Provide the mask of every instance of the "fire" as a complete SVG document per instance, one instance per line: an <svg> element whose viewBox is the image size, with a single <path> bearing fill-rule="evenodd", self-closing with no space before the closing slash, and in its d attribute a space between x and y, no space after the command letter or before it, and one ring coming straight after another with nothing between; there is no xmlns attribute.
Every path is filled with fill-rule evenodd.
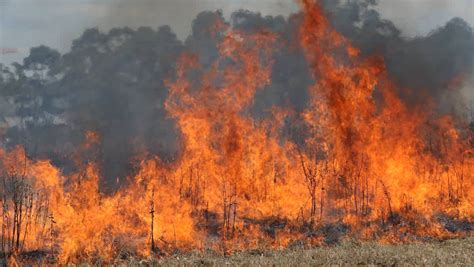
<svg viewBox="0 0 474 267"><path fill-rule="evenodd" d="M82 155L94 152L101 137L96 133L87 131L85 144L77 149L77 173L66 174L49 162L28 159L23 149L0 150L0 167L2 178L2 251L45 250L58 257L59 262L76 262L100 258L109 261L131 254L145 256L151 253L167 253L177 249L185 250L210 248L225 252L262 247L285 247L298 240L313 245L324 243L324 226L333 223L344 224L355 237L386 242L403 242L418 237L447 237L457 235L446 231L435 217L443 215L460 220L472 221L474 217L474 160L468 138L453 117L438 117L427 108L408 108L396 95L393 84L387 76L383 60L376 57L364 58L348 40L332 29L319 6L308 0L303 0L298 42L303 50L315 81L309 89L309 106L299 116L291 109L274 108L267 119L254 119L248 113L256 92L270 83L273 56L278 47L276 34L267 32L240 32L226 25L216 25L214 37L219 40L219 57L210 65L203 64L196 55L183 54L177 64L177 76L166 81L170 92L165 107L180 131L182 144L179 158L169 164L158 158L143 157L135 174L128 177L128 184L112 194L104 194L99 191L100 164L91 160L83 160ZM289 122L304 125L306 133L293 139L284 136L281 129Z"/></svg>

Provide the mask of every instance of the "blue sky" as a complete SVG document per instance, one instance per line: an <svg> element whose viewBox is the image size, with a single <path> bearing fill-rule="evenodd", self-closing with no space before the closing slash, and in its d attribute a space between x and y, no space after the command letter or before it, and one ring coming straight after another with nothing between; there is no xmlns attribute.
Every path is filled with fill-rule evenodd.
<svg viewBox="0 0 474 267"><path fill-rule="evenodd" d="M13 48L18 49L19 53L0 55L0 62L7 63L14 61L19 61L27 54L30 47L44 44L64 52L68 50L72 40L80 35L84 29L97 26L102 30L107 30L113 27L122 26L150 26L155 27L168 23L178 35L179 39L184 39L189 32L192 20L200 11L222 9L227 16L234 10L242 8L260 12L265 15L275 15L280 14L285 16L298 10L298 6L291 0L0 0L0 48ZM474 0L379 0L378 9L382 16L393 21L402 30L404 35L410 37L426 34L455 16L461 17L473 25L474 21Z"/></svg>

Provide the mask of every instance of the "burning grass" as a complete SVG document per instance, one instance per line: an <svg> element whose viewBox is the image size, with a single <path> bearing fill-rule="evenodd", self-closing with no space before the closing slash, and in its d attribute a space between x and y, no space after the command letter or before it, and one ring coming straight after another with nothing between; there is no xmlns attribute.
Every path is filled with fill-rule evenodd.
<svg viewBox="0 0 474 267"><path fill-rule="evenodd" d="M308 89L310 100L307 108L299 115L289 108L273 108L268 118L258 120L249 115L249 108L257 91L270 83L274 52L278 47L276 34L264 31L242 32L218 22L209 34L218 41L219 57L206 65L195 55L184 53L178 62L176 76L166 82L169 92L165 107L181 132L182 146L179 157L171 163L143 154L126 184L113 193L105 194L99 189L100 163L92 156L84 160L82 155L94 155L101 137L93 132L86 132L87 142L77 149L77 172L65 174L49 161L28 159L23 149L0 150L2 222L1 248L5 253L15 255L27 251L45 251L59 263L95 262L110 263L123 256L142 258L155 253L169 255L177 250L186 251L211 249L227 255L240 251L290 247L297 243L311 246L336 243L343 237L354 237L358 240L400 243L468 236L473 233L474 209L474 159L470 142L474 135L459 118L436 115L429 106L410 109L398 96L386 72L384 62L376 57L360 57L357 49L331 28L319 6L308 0L301 1L303 10L296 44L303 51L315 81ZM320 254L336 255L347 252L361 253L361 263L376 263L363 260L378 251L392 260L396 252L413 253L418 245L391 247L352 244L330 249L275 252L275 261L296 258L320 260ZM430 252L433 245L425 245L427 256ZM256 261L274 259L254 257ZM229 258L238 260L242 253ZM281 134L287 127L290 134ZM355 259L343 256L340 260Z"/></svg>

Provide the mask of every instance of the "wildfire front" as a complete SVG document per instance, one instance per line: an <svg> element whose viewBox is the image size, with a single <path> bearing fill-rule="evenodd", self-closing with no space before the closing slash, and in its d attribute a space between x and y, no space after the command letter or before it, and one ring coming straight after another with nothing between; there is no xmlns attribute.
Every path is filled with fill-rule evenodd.
<svg viewBox="0 0 474 267"><path fill-rule="evenodd" d="M182 44L167 26L158 30L118 28L106 35L91 29L74 42L71 52L47 62L32 62L37 71L49 77L13 77L17 86L22 80L36 81L45 104L51 95L51 105L66 99L68 110L56 116L64 120L50 127L69 127L76 141L51 152L41 152L41 143L34 146L24 141L13 144L7 130L0 147L1 200L2 208L1 250L4 255L40 255L55 263L82 262L112 263L127 257L167 256L178 251L213 250L226 255L245 250L285 248L299 244L309 247L335 243L347 238L384 243L403 243L471 236L474 232L474 130L458 112L440 112L436 100L417 96L425 89L401 82L383 51L371 53L350 36L339 30L328 15L326 1L300 0L300 12L289 17L264 18L252 25L257 15L244 11L234 14L230 23L218 12L203 12L195 21L193 34ZM154 133L161 136L165 128L175 133L175 141L166 140L155 143L142 140L155 140ZM453 91L467 76L459 71L445 86ZM101 89L107 99L96 106L90 101ZM52 95L64 85L72 87L63 98ZM285 92L277 104L269 102L275 91ZM124 57L125 64L116 67L108 57ZM114 71L119 68L112 78L99 76L99 70ZM16 128L32 129L33 124L22 120ZM291 99L297 86L303 92L296 102ZM12 90L14 84L0 79L5 90ZM142 52L133 47L136 43L151 46ZM120 98L116 107L106 109L115 96ZM40 129L36 127L31 138L38 141ZM105 89L115 79L120 79L120 85ZM134 124L122 124L128 117L133 118ZM137 79L129 77L125 70L136 73ZM82 91L81 86L90 86L92 91ZM146 60L155 52L157 60ZM34 109L33 101L23 109ZM40 93L32 89L27 96ZM152 75L161 75L157 82ZM23 69L29 67L25 58Z"/></svg>

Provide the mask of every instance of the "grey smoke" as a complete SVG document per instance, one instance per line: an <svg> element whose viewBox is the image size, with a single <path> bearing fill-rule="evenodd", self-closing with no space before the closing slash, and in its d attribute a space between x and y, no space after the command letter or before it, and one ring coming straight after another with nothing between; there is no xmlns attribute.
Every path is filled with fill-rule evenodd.
<svg viewBox="0 0 474 267"><path fill-rule="evenodd" d="M191 33L185 38L179 38L169 26L154 27L114 28L106 32L95 28L89 29L72 42L70 51L63 54L45 46L34 47L20 65L0 66L0 134L5 133L0 144L9 148L18 144L24 145L30 156L37 158L48 158L66 171L74 170L75 164L73 159L78 147L84 140L84 132L90 130L98 132L101 137L101 143L98 149L83 156L85 162L92 157L101 164L103 177L102 186L108 189L114 188L116 178L122 178L134 171L136 155L146 153L150 156L158 155L170 162L179 155L179 131L163 107L168 92L163 81L173 78L178 57L184 50L197 54L203 66L209 66L218 56L216 45L218 41L210 37L208 30L217 20L244 31L268 30L277 33L278 37L271 83L258 92L250 111L256 118L265 117L272 106L287 106L298 112L304 109L307 99L307 87L314 82L296 39L300 14L294 14L288 17L278 16L268 16L244 10L233 12L229 19L220 11L208 11L200 13L193 21ZM460 73L473 78L474 42L472 28L463 19L454 18L445 25L425 37L406 40L392 22L382 19L373 6L377 3L372 0L348 1L335 1L325 0L324 7L334 27L360 47L363 55L377 54L384 57L390 75L400 88L412 90L400 90L399 94L412 107L426 104L426 96L431 97L444 113L448 109L442 100L448 94L456 94L452 82ZM142 12L151 12L137 10L130 13L130 23ZM118 12L123 12L123 7L117 6ZM450 105L459 105L449 100Z"/></svg>

